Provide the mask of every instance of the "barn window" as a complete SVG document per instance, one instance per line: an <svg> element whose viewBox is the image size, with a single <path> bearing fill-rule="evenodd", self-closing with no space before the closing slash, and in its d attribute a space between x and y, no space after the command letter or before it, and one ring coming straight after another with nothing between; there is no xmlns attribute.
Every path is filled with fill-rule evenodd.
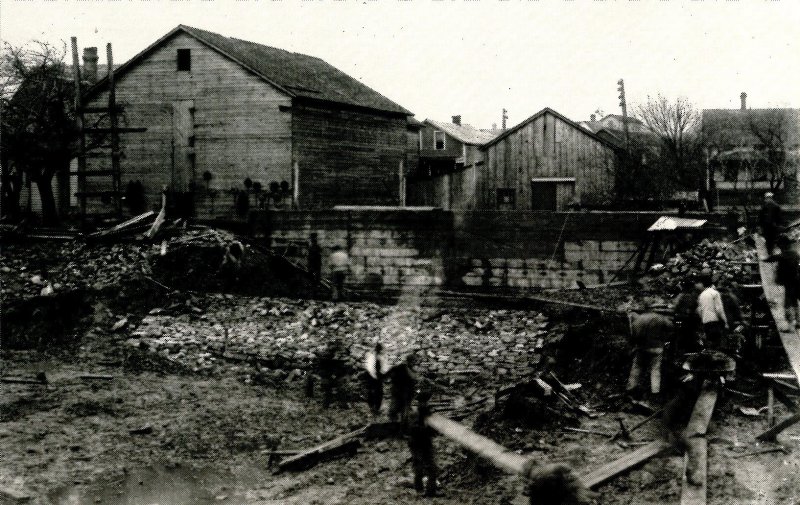
<svg viewBox="0 0 800 505"><path fill-rule="evenodd" d="M440 131L434 131L434 150L445 150L445 137L444 132Z"/></svg>
<svg viewBox="0 0 800 505"><path fill-rule="evenodd" d="M191 49L177 49L177 71L191 71Z"/></svg>

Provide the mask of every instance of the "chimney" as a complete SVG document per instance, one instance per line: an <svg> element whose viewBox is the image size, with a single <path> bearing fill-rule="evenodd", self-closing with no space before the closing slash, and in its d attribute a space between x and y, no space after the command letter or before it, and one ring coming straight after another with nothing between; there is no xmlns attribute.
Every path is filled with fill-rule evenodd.
<svg viewBox="0 0 800 505"><path fill-rule="evenodd" d="M506 129L506 122L508 118L507 111L507 109L503 108L502 111L502 118L501 116L502 122L502 130L505 131Z"/></svg>
<svg viewBox="0 0 800 505"><path fill-rule="evenodd" d="M596 120L596 114L591 114L590 117L590 121L595 122Z"/></svg>
<svg viewBox="0 0 800 505"><path fill-rule="evenodd" d="M741 104L741 110L746 110L746 103L747 93L743 92L740 94Z"/></svg>
<svg viewBox="0 0 800 505"><path fill-rule="evenodd" d="M461 125L461 115L456 115L452 116L452 123L456 125Z"/></svg>
<svg viewBox="0 0 800 505"><path fill-rule="evenodd" d="M85 47L83 53L83 79L91 83L96 83L98 76L98 52L96 47Z"/></svg>

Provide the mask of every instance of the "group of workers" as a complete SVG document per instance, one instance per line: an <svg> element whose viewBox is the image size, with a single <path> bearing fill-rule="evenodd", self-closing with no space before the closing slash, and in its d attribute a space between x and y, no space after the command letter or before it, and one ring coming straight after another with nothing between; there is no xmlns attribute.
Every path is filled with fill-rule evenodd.
<svg viewBox="0 0 800 505"><path fill-rule="evenodd" d="M432 439L434 431L425 424L425 418L431 413L427 403L431 399L430 384L420 378L416 370L416 357L412 352L400 363L390 367L381 342L377 342L371 351L365 356L363 377L368 408L375 419L382 413L384 394L384 384L389 383L389 399L387 413L389 421L398 423L407 439L412 458L412 465L414 472L414 485L417 491L428 496L435 496L437 488L437 470ZM343 343L337 338L332 338L318 356L318 370L320 378L322 405L326 408L330 406L337 390L341 386L340 380L346 375ZM417 402L417 409L412 411L412 402L415 398Z"/></svg>
<svg viewBox="0 0 800 505"><path fill-rule="evenodd" d="M685 279L681 284L681 292L674 301L672 309L666 302L653 300L647 301L642 311L630 314L631 343L633 348L633 360L626 388L633 397L638 393L643 372L648 370L650 381L650 393L658 399L662 390L662 368L665 351L669 347L671 358L707 349L721 351L734 356L740 353L743 342L741 309L735 293L735 283L719 287L715 286L713 274L710 270L705 270L696 278ZM774 201L772 193L767 193L759 215L759 229L765 243L766 255L762 260L776 262L776 284L784 287L784 303L787 324L800 329L800 310L797 305L800 294L800 256L793 248L792 240L782 232L780 206ZM776 245L780 250L779 254L774 254Z"/></svg>

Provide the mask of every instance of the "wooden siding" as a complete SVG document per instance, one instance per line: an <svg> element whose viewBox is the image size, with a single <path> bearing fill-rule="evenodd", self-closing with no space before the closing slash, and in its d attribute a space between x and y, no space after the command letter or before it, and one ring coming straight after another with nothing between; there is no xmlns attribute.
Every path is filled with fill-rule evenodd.
<svg viewBox="0 0 800 505"><path fill-rule="evenodd" d="M388 117L380 114L343 110L305 104L295 104L292 109L293 153L299 169L299 206L305 209L326 208L341 204L358 205L400 205L400 166L406 161L407 145L407 125L405 117Z"/></svg>
<svg viewBox="0 0 800 505"><path fill-rule="evenodd" d="M532 209L531 179L575 177L575 198L584 203L594 202L609 192L613 183L614 154L611 149L572 125L549 113L545 113L486 149L486 168L480 172L484 176L477 182L478 194L477 208L496 209L496 192L498 188L515 189L516 210L528 210ZM564 209L572 198L570 189L565 186L558 191L558 210Z"/></svg>
<svg viewBox="0 0 800 505"><path fill-rule="evenodd" d="M420 157L436 157L440 158L445 157L460 158L463 154L463 143L451 136L445 133L445 150L438 150L434 149L434 132L438 130L433 126L428 124L424 124L421 130L422 134L422 144L420 152Z"/></svg>
<svg viewBox="0 0 800 505"><path fill-rule="evenodd" d="M291 106L291 99L264 81L188 35L180 34L170 40L117 80L117 101L125 106L125 122L128 126L147 127L147 132L122 135L121 143L124 156L121 162L123 191L129 180L141 180L145 188L148 208L159 208L161 186L171 186L177 191L187 191L189 180L197 185L195 204L198 217L208 217L215 216L231 215L233 208L233 198L224 192L231 188L242 188L245 177L259 182L266 188L269 182L292 181L291 112L279 108ZM176 55L178 48L191 49L191 71L177 71ZM214 201L207 195L202 175L207 171L215 176L209 185L220 193ZM109 160L90 158L88 170L108 168ZM186 124L186 100L194 100L193 125ZM97 189L110 185L108 178L98 178L86 189ZM102 106L107 102L107 93L101 93L87 105ZM194 173L183 175L183 169L192 165L186 158L194 155ZM181 111L180 132L176 132L175 106ZM194 146L192 150L186 137L191 130ZM176 134L182 143L175 148Z"/></svg>

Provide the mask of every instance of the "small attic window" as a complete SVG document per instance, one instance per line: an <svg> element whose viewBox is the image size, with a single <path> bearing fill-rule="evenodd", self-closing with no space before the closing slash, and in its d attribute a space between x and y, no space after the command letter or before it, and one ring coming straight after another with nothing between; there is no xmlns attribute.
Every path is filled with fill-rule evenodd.
<svg viewBox="0 0 800 505"><path fill-rule="evenodd" d="M177 49L177 71L191 71L191 49Z"/></svg>

